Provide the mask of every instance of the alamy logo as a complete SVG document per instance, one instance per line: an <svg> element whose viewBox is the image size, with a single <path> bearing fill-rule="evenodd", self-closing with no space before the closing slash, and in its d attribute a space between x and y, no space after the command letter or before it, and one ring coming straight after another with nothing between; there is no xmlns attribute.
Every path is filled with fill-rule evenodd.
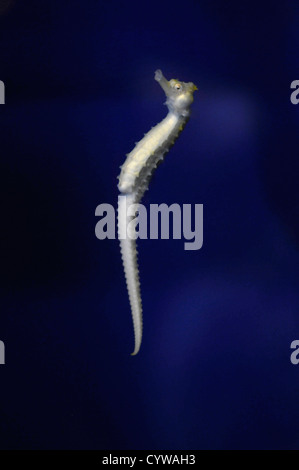
<svg viewBox="0 0 299 470"><path fill-rule="evenodd" d="M4 365L5 363L5 346L3 341L0 341L0 365Z"/></svg>
<svg viewBox="0 0 299 470"><path fill-rule="evenodd" d="M292 89L296 90L292 92L290 98L292 104L297 105L299 102L299 80L294 80L291 84L291 89Z"/></svg>
<svg viewBox="0 0 299 470"><path fill-rule="evenodd" d="M299 340L293 340L290 346L291 349L294 349L290 357L290 360L293 365L298 365L299 363Z"/></svg>
<svg viewBox="0 0 299 470"><path fill-rule="evenodd" d="M191 204L183 204L182 209L179 204L174 203L169 206L164 203L162 204L150 204L149 215L146 207L142 204L130 204L126 207L126 211L119 217L124 217L126 223L121 223L122 230L118 233L118 239L159 239L170 239L170 222L172 218L172 239L185 239L184 250L199 250L203 244L203 204L195 204L193 208ZM101 217L96 225L95 230L96 237L101 240L106 238L111 239L116 239L116 219L114 206L105 203L97 206L95 211L95 215ZM119 196L125 202L126 204L126 196Z"/></svg>
<svg viewBox="0 0 299 470"><path fill-rule="evenodd" d="M0 80L0 104L5 104L5 87L4 82Z"/></svg>

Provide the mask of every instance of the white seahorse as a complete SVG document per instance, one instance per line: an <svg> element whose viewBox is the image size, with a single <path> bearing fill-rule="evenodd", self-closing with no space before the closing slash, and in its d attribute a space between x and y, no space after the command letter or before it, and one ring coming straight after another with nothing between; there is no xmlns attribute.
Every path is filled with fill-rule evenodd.
<svg viewBox="0 0 299 470"><path fill-rule="evenodd" d="M136 355L140 348L142 337L142 307L137 259L136 238L136 233L127 233L128 225L135 215L128 215L127 208L133 204L138 204L147 188L153 172L175 141L184 127L190 116L190 107L193 101L193 94L197 87L191 82L187 83L174 79L167 81L159 69L155 73L155 79L161 86L167 97L166 104L169 111L167 115L161 122L151 129L127 156L119 177L118 189L122 193L118 200L118 234L131 309L135 338L135 347L132 355Z"/></svg>

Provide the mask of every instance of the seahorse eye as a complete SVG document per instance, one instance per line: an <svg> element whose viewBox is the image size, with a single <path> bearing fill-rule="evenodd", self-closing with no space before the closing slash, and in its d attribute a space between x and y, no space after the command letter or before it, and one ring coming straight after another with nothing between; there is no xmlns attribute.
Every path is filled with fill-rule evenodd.
<svg viewBox="0 0 299 470"><path fill-rule="evenodd" d="M179 90L181 89L181 85L180 84L176 84L175 87L178 91Z"/></svg>

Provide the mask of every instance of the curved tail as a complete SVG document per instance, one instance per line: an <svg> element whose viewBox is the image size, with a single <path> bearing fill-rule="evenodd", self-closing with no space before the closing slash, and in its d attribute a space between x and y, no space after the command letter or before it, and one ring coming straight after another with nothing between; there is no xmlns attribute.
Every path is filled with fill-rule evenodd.
<svg viewBox="0 0 299 470"><path fill-rule="evenodd" d="M135 228L128 229L129 223L133 220L134 216L127 216L127 210L130 205L137 203L137 196L133 193L124 195L120 195L118 198L118 237L120 242L120 246L124 270L129 298L133 322L135 339L135 346L132 355L136 355L140 348L142 337L142 328L143 324L142 317L142 306L140 290L139 272L137 259L136 236Z"/></svg>

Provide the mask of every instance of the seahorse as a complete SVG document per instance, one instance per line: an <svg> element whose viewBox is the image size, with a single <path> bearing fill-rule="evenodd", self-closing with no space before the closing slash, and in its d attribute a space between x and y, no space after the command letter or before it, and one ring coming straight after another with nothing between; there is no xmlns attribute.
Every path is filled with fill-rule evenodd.
<svg viewBox="0 0 299 470"><path fill-rule="evenodd" d="M193 101L193 92L198 89L192 82L186 83L175 79L167 80L160 70L156 70L154 79L159 83L166 95L166 104L169 112L165 118L148 132L129 154L121 168L119 178L118 188L121 193L118 198L118 235L131 310L133 322L135 341L135 346L132 355L136 355L139 351L141 345L143 328L142 309L136 242L136 232L127 233L129 224L134 218L134 214L129 215L127 209L133 204L138 204L147 189L153 172L169 150L185 126L190 116L190 108Z"/></svg>

